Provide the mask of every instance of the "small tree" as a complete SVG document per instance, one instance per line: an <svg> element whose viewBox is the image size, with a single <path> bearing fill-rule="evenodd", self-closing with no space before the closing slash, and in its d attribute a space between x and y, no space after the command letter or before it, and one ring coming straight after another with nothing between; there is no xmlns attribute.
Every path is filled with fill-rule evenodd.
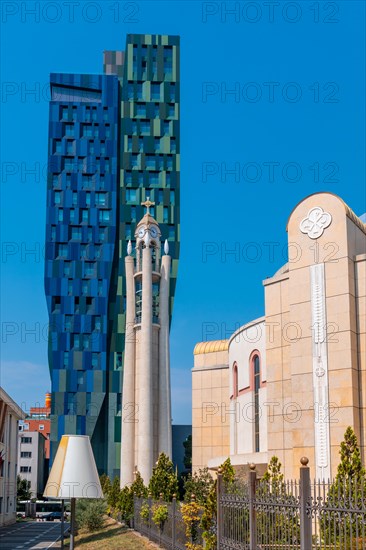
<svg viewBox="0 0 366 550"><path fill-rule="evenodd" d="M111 488L111 482L109 477L108 477L105 473L100 476L100 481L102 490L104 497L107 497Z"/></svg>
<svg viewBox="0 0 366 550"><path fill-rule="evenodd" d="M193 493L195 496L196 502L202 505L206 503L208 496L214 484L214 481L207 467L199 470L193 474L189 474L187 478L184 483L184 502L190 502Z"/></svg>
<svg viewBox="0 0 366 550"><path fill-rule="evenodd" d="M351 503L354 509L363 509L363 504L364 496L366 489L366 471L362 464L360 450L358 444L357 437L352 428L348 427L344 435L344 439L341 444L340 449L340 462L334 482L330 485L327 496L321 512L321 533L322 537L327 544L336 545L339 540L343 541L347 539L353 549L351 540L357 536L358 523L352 520L352 514L342 514L341 521L339 514L335 509L340 508L346 509L350 507Z"/></svg>
<svg viewBox="0 0 366 550"><path fill-rule="evenodd" d="M202 516L201 523L203 530L203 536L205 543L205 550L214 550L217 546L217 537L214 529L215 519L217 515L217 498L216 494L217 488L217 480L215 480L207 497L204 507L204 512ZM235 473L229 458L221 465L221 468L223 482L227 488L231 487L234 483L235 477Z"/></svg>
<svg viewBox="0 0 366 550"><path fill-rule="evenodd" d="M266 501L275 502L279 505L276 509L258 513L257 518L258 534L259 542L268 543L269 532L272 542L288 544L298 543L300 536L300 521L295 497L287 489L283 474L281 471L281 463L277 457L273 456L268 464L267 469L257 489L257 498Z"/></svg>
<svg viewBox="0 0 366 550"><path fill-rule="evenodd" d="M90 531L95 531L101 529L104 525L104 516L106 512L106 502L102 499L78 499L76 506L76 521L79 528L84 529Z"/></svg>
<svg viewBox="0 0 366 550"><path fill-rule="evenodd" d="M148 495L148 490L147 488L144 484L141 474L137 470L135 477L135 479L131 485L131 494L136 496L140 498L146 498Z"/></svg>
<svg viewBox="0 0 366 550"><path fill-rule="evenodd" d="M158 500L161 493L164 501L171 501L174 494L177 494L178 490L178 480L174 470L173 462L162 452L159 456L157 463L153 470L148 489L154 499Z"/></svg>
<svg viewBox="0 0 366 550"><path fill-rule="evenodd" d="M119 477L115 477L107 495L107 502L110 514L115 514L117 510L118 512L118 507L120 500L120 482Z"/></svg>
<svg viewBox="0 0 366 550"><path fill-rule="evenodd" d="M186 469L191 470L192 468L192 435L189 435L185 441L184 440L183 444L185 451L183 462Z"/></svg>
<svg viewBox="0 0 366 550"><path fill-rule="evenodd" d="M32 498L31 486L31 482L25 479L22 479L19 474L18 476L17 474L17 499L18 501L29 500Z"/></svg>

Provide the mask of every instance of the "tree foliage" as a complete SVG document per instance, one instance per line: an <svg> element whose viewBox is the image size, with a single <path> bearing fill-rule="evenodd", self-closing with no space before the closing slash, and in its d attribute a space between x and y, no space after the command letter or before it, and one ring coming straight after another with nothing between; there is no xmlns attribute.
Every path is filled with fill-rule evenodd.
<svg viewBox="0 0 366 550"><path fill-rule="evenodd" d="M148 490L146 486L144 484L143 479L140 473L137 470L134 481L131 485L130 489L132 494L133 494L140 498L146 498L148 495Z"/></svg>
<svg viewBox="0 0 366 550"><path fill-rule="evenodd" d="M109 477L104 473L100 476L100 481L103 494L106 499L108 495L111 488L111 482Z"/></svg>
<svg viewBox="0 0 366 550"><path fill-rule="evenodd" d="M196 501L203 506L207 500L209 494L214 484L214 481L207 467L206 467L191 474L189 474L184 483L184 502L190 502L192 495L194 493Z"/></svg>
<svg viewBox="0 0 366 550"><path fill-rule="evenodd" d="M109 490L107 494L107 500L108 510L111 515L115 515L118 510L118 508L120 500L120 480L118 476L116 476L113 481Z"/></svg>
<svg viewBox="0 0 366 550"><path fill-rule="evenodd" d="M183 445L185 450L183 462L186 469L192 469L192 435L189 435L185 441L184 440Z"/></svg>
<svg viewBox="0 0 366 550"><path fill-rule="evenodd" d="M31 487L31 482L25 479L21 478L21 476L17 474L17 500L19 501L26 500L30 500L32 496Z"/></svg>
<svg viewBox="0 0 366 550"><path fill-rule="evenodd" d="M341 541L353 548L351 540L357 538L359 527L358 523L352 520L352 514L342 514L342 521L336 508L349 509L351 505L352 508L361 510L364 505L363 501L366 490L366 471L362 464L360 451L356 435L352 428L348 427L344 435L344 439L341 444L340 449L340 462L338 466L336 477L330 486L321 513L321 520L320 522L322 538L329 544L336 545Z"/></svg>
<svg viewBox="0 0 366 550"><path fill-rule="evenodd" d="M277 457L273 456L268 465L265 473L256 490L257 498L269 503L272 502L276 503L275 509L257 513L257 534L259 542L264 544L268 543L268 535L271 534L271 542L286 544L295 544L299 543L300 537L300 520L297 506L296 499L288 489L284 480L284 476L281 470L281 463Z"/></svg>
<svg viewBox="0 0 366 550"><path fill-rule="evenodd" d="M214 550L217 546L217 538L214 527L215 527L215 522L217 515L217 498L216 494L217 486L217 480L215 480L209 492L204 506L204 510L201 521L201 525L203 529L203 536L205 543L205 550ZM227 487L233 486L235 478L235 473L229 458L221 465L221 467L223 482Z"/></svg>
<svg viewBox="0 0 366 550"><path fill-rule="evenodd" d="M163 452L159 456L157 463L153 470L148 489L154 499L159 500L161 494L164 501L172 501L173 495L178 493L178 481L172 461Z"/></svg>
<svg viewBox="0 0 366 550"><path fill-rule="evenodd" d="M78 499L76 505L76 521L79 528L84 529L90 531L95 531L100 529L104 526L106 509L106 503L104 499Z"/></svg>

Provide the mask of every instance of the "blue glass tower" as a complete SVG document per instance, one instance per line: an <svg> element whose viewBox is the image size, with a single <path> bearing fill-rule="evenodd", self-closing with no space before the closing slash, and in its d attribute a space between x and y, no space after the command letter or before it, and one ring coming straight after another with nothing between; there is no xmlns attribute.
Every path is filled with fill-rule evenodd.
<svg viewBox="0 0 366 550"><path fill-rule="evenodd" d="M121 400L123 372L125 328L125 285L124 260L128 240L133 238L136 223L143 215L142 201L149 197L157 205L152 213L160 225L163 239L168 239L172 257L171 290L171 308L172 312L179 253L179 37L158 35L127 35L126 52L104 52L104 75L52 74L49 125L49 162L47 192L45 287L50 322L49 341L49 361L52 389L51 440L51 463L63 433L90 435L99 473L105 472L112 477L119 474L121 422L124 411Z"/></svg>

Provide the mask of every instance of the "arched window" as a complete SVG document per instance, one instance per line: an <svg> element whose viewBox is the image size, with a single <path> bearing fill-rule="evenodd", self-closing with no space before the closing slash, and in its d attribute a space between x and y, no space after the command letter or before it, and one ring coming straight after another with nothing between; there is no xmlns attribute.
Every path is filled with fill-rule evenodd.
<svg viewBox="0 0 366 550"><path fill-rule="evenodd" d="M259 400L260 378L260 360L259 355L254 355L252 359L252 366L254 378L254 420L255 418L254 428L255 452L260 452L260 421Z"/></svg>
<svg viewBox="0 0 366 550"><path fill-rule="evenodd" d="M233 368L233 398L236 398L238 395L238 368L236 363L234 363Z"/></svg>

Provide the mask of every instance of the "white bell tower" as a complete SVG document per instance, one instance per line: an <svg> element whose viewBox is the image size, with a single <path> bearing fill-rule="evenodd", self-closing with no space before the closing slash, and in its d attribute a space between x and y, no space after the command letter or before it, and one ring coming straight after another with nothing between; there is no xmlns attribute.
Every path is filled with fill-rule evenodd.
<svg viewBox="0 0 366 550"><path fill-rule="evenodd" d="M127 298L126 305L126 333L122 399L122 434L121 457L121 487L133 482L136 468L140 473L146 485L149 481L158 456L162 451L171 458L171 407L170 384L169 335L169 291L171 259L167 240L164 245L165 255L161 256L161 233L158 223L150 214L149 208L155 204L148 199L143 205L148 211L137 225L135 233L136 243L136 259L132 255L132 244L129 240L125 262Z"/></svg>

